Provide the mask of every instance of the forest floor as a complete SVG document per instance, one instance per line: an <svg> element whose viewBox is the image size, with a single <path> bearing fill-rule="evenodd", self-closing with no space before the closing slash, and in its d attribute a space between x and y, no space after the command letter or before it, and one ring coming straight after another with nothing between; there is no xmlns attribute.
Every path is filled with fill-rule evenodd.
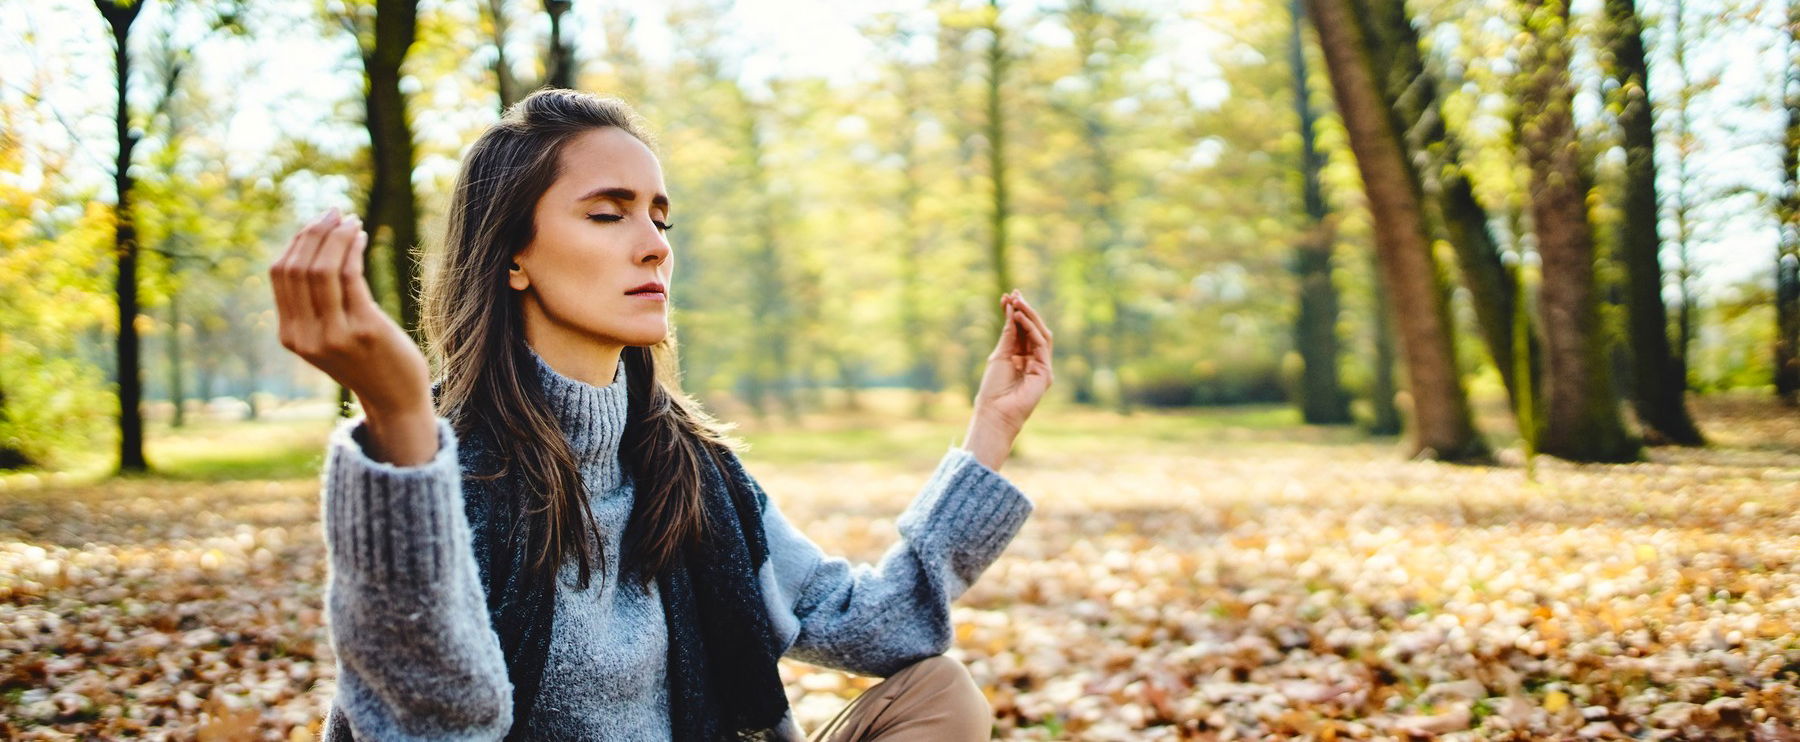
<svg viewBox="0 0 1800 742"><path fill-rule="evenodd" d="M1296 424L1291 410L1263 408L1130 415L1063 409L1041 409L1002 472L1035 500L1037 510L1001 559L955 604L956 648L994 705L1000 739L1489 738L1800 739L1800 613L1800 416L1756 397L1699 400L1711 448L1651 450L1645 464L1584 467L1541 458L1531 480L1511 449L1496 467L1466 467L1403 460L1393 440ZM91 482L75 476L11 475L0 478L0 735L20 739L119 737L313 740L334 687L334 663L321 608L326 569L318 519L319 469L327 420L302 416L254 423L204 423L151 433L160 476ZM871 413L811 419L763 430L746 423L747 465L788 516L828 551L873 562L896 540L893 522L963 426L951 417L917 423ZM801 725L816 727L874 681L784 661L783 671Z"/></svg>

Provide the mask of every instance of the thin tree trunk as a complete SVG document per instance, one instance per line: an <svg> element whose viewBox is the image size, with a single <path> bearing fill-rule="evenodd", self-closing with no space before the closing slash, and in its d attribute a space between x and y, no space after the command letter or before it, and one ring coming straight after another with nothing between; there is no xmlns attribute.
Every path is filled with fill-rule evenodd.
<svg viewBox="0 0 1800 742"><path fill-rule="evenodd" d="M1687 38L1684 0L1674 0L1670 13L1672 29L1671 45L1675 68L1680 78L1680 89L1675 97L1676 183L1672 213L1674 219L1679 265L1677 276L1680 298L1677 326L1677 341L1673 352L1683 385L1689 387L1691 347L1694 335L1696 300L1694 285L1696 274L1693 253L1693 211L1689 191L1693 181L1689 168L1690 141L1693 128L1692 108L1694 87L1687 58Z"/></svg>
<svg viewBox="0 0 1800 742"><path fill-rule="evenodd" d="M903 107L898 149L901 161L900 220L899 270L900 276L899 314L907 355L908 383L917 393L914 415L928 419L933 408L938 384L934 358L927 348L925 321L922 315L922 289L921 262L926 246L921 230L919 208L924 190L919 170L916 136L917 128L911 113L921 105L913 72L905 62L899 62L899 84Z"/></svg>
<svg viewBox="0 0 1800 742"><path fill-rule="evenodd" d="M550 22L550 33L546 51L546 85L557 88L575 88L577 72L572 48L565 42L561 24L565 14L572 7L572 0L544 0L544 7Z"/></svg>
<svg viewBox="0 0 1800 742"><path fill-rule="evenodd" d="M498 96L499 110L503 113L523 96L522 87L511 71L511 64L506 52L506 43L509 25L509 21L506 15L506 0L486 0L483 7L492 25L496 55L493 67L496 78L496 89Z"/></svg>
<svg viewBox="0 0 1800 742"><path fill-rule="evenodd" d="M171 427L180 428L185 426L185 408L183 350L180 335L181 321L179 291L170 294L168 309L169 319L169 333L167 339L169 396L173 405Z"/></svg>
<svg viewBox="0 0 1800 742"><path fill-rule="evenodd" d="M373 246L385 227L390 266L400 323L416 341L422 341L419 317L420 261L414 251L418 239L417 206L411 179L415 156L406 98L399 85L403 63L417 36L417 0L377 0L374 42L363 54L367 77L366 122L373 154L373 176L365 224Z"/></svg>
<svg viewBox="0 0 1800 742"><path fill-rule="evenodd" d="M1530 206L1542 267L1539 305L1545 334L1545 424L1539 450L1545 453L1578 461L1628 461L1638 459L1639 447L1623 427L1607 364L1607 351L1600 325L1594 274L1595 251L1587 210L1588 187L1572 117L1573 90L1569 78L1568 7L1562 0L1525 0L1527 40L1520 69L1519 108L1525 113L1520 137L1530 170Z"/></svg>
<svg viewBox="0 0 1800 742"><path fill-rule="evenodd" d="M1339 311L1339 296L1332 277L1332 255L1335 237L1330 224L1320 178L1324 158L1316 148L1314 130L1315 116L1311 108L1302 29L1305 22L1304 0L1291 0L1290 65L1301 146L1300 167L1303 205L1309 227L1294 251L1293 261L1298 303L1293 339L1303 364L1299 401L1304 421L1313 424L1345 424L1352 421L1347 396L1343 391L1338 370L1339 344L1336 328Z"/></svg>
<svg viewBox="0 0 1800 742"><path fill-rule="evenodd" d="M1403 432L1403 422L1395 401L1398 386L1395 377L1397 356L1392 314L1393 308L1387 297L1389 293L1383 285L1381 262L1378 250L1369 253L1374 281L1371 290L1373 297L1373 342L1375 355L1370 392L1372 415L1369 432L1376 435L1397 435Z"/></svg>
<svg viewBox="0 0 1800 742"><path fill-rule="evenodd" d="M1351 0L1308 0L1308 7L1317 27L1336 98L1364 184L1373 218L1382 274L1395 310L1413 409L1412 444L1415 454L1447 460L1487 460L1490 452L1475 427L1454 356L1453 329L1428 239L1419 184L1407 160L1390 110L1384 103L1365 49L1364 34Z"/></svg>
<svg viewBox="0 0 1800 742"><path fill-rule="evenodd" d="M1403 0L1373 0L1371 16L1377 26L1369 35L1371 62L1374 69L1387 71L1382 89L1386 102L1399 119L1404 142L1426 193L1427 214L1456 252L1463 285L1469 293L1481 336L1516 410L1521 396L1514 352L1513 304L1517 289L1517 272L1507 269L1488 223L1487 210L1480 204L1463 169L1461 143L1449 132L1441 110L1436 77L1427 69L1419 38ZM1536 332L1528 325L1526 352L1535 359ZM1531 364L1530 383L1539 383L1537 367Z"/></svg>
<svg viewBox="0 0 1800 742"><path fill-rule="evenodd" d="M784 261L775 206L768 197L768 175L764 163L765 145L760 111L756 104L739 96L742 115L741 130L744 174L750 191L765 200L755 209L754 246L754 280L758 288L755 311L761 339L752 364L752 407L759 415L767 413L762 396L772 394L788 422L797 421L800 407L790 380L794 367L790 361L790 339L794 334L796 316L787 266Z"/></svg>
<svg viewBox="0 0 1800 742"><path fill-rule="evenodd" d="M1622 131L1625 156L1624 200L1619 228L1618 255L1626 270L1626 299L1631 353L1635 372L1632 399L1638 418L1650 434L1650 440L1683 445L1702 445L1705 440L1686 408L1684 376L1670 346L1668 312L1662 297L1663 275L1660 258L1659 207L1656 189L1655 134L1647 82L1648 73L1639 19L1633 0L1605 0L1610 61L1606 66L1609 76L1618 83L1618 121Z"/></svg>
<svg viewBox="0 0 1800 742"><path fill-rule="evenodd" d="M128 41L131 26L144 6L144 2L118 2L114 0L95 0L96 6L111 28L114 45L116 92L114 121L117 149L113 175L117 199L115 209L114 249L117 266L115 281L118 327L116 371L120 407L119 412L120 441L118 469L122 472L145 472L149 468L143 452L142 386L140 362L140 339L136 323L139 312L137 269L139 247L132 201L134 180L129 171L137 136L131 132L127 94L131 63Z"/></svg>
<svg viewBox="0 0 1800 742"><path fill-rule="evenodd" d="M1000 295L1009 291L1013 285L1007 258L1007 224L1010 213L1006 172L1005 124L1001 92L1008 60L1004 47L998 0L988 0L987 28L991 35L987 58L986 132L988 147L989 175L991 180L990 259L994 273L995 285L992 301L995 335L1003 328L1005 314L999 303Z"/></svg>
<svg viewBox="0 0 1800 742"><path fill-rule="evenodd" d="M6 441L0 441L0 470L17 469L33 466L36 462L21 449L11 445ZM0 424L8 419L8 413L6 404L7 398L4 388L0 388Z"/></svg>
<svg viewBox="0 0 1800 742"><path fill-rule="evenodd" d="M1777 396L1790 405L1800 405L1800 1L1789 3L1788 43L1789 57L1785 78L1784 101L1787 116L1783 158L1782 193L1776 207L1780 227L1776 266L1776 299L1777 333L1774 350L1774 379Z"/></svg>

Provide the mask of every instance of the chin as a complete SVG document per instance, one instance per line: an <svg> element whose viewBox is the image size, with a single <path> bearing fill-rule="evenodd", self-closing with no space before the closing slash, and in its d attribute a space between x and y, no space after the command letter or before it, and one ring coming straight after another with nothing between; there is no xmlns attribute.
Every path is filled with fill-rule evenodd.
<svg viewBox="0 0 1800 742"><path fill-rule="evenodd" d="M637 347L649 347L662 342L668 337L669 333L666 327L658 330L622 334L621 339L624 344Z"/></svg>

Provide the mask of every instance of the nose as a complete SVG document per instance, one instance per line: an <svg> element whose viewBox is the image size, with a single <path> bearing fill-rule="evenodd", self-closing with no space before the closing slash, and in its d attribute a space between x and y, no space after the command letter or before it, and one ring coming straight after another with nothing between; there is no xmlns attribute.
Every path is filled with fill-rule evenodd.
<svg viewBox="0 0 1800 742"><path fill-rule="evenodd" d="M672 256L672 248L666 236L658 229L654 225L650 225L647 230L648 236L644 238L638 253L638 262L645 264L657 265L667 261Z"/></svg>

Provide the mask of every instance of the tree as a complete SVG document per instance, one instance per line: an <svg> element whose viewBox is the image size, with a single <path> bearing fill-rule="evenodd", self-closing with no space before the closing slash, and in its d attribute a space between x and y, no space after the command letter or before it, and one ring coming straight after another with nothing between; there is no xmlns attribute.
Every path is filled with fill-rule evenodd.
<svg viewBox="0 0 1800 742"><path fill-rule="evenodd" d="M1625 269L1629 342L1635 375L1631 397L1640 422L1653 439L1681 445L1702 445L1705 440L1686 408L1686 376L1670 347L1668 314L1662 296L1661 240L1658 227L1660 211L1656 187L1655 134L1641 24L1633 0L1605 0L1608 55L1602 55L1607 75L1617 83L1614 105L1625 154L1622 214L1618 227L1616 255Z"/></svg>
<svg viewBox="0 0 1800 742"><path fill-rule="evenodd" d="M563 88L575 88L578 67L573 54L573 48L566 43L562 30L562 18L572 6L572 0L544 0L544 7L550 22L549 37L545 53L546 74L545 84L552 87Z"/></svg>
<svg viewBox="0 0 1800 742"><path fill-rule="evenodd" d="M1545 425L1538 449L1545 453L1577 461L1626 461L1638 458L1639 446L1623 427L1607 364L1607 352L1600 324L1595 285L1594 245L1587 207L1588 186L1572 116L1573 90L1569 76L1568 6L1563 0L1524 0L1525 41L1521 59L1518 98L1522 144L1530 173L1529 202L1542 268L1539 304L1545 336Z"/></svg>
<svg viewBox="0 0 1800 742"><path fill-rule="evenodd" d="M115 194L113 243L116 260L115 294L117 299L118 327L116 370L119 398L119 471L124 472L143 472L149 470L143 449L142 387L138 322L138 268L139 248L132 199L133 177L129 170L138 136L131 130L130 111L127 100L132 58L129 47L130 29L145 4L134 0L95 0L96 7L109 25L114 46L116 100L114 120L117 149L113 172Z"/></svg>
<svg viewBox="0 0 1800 742"><path fill-rule="evenodd" d="M1419 35L1402 0L1370 0L1372 30L1368 37L1373 68L1386 71L1381 87L1385 100L1397 118L1408 153L1427 196L1424 202L1428 220L1453 248L1477 321L1477 327L1516 411L1523 397L1515 352L1513 320L1519 275L1507 266L1488 223L1489 213L1476 197L1473 184L1464 169L1462 144L1450 131L1440 107L1439 80L1427 66ZM1525 352L1528 370L1524 383L1537 384L1536 333L1527 320Z"/></svg>
<svg viewBox="0 0 1800 742"><path fill-rule="evenodd" d="M524 96L524 89L513 73L507 51L510 24L507 12L508 3L504 0L484 0L481 4L481 12L490 32L495 52L493 67L499 110L503 113Z"/></svg>
<svg viewBox="0 0 1800 742"><path fill-rule="evenodd" d="M989 256L995 281L993 311L995 334L999 332L1005 320L1004 310L999 305L998 296L1007 292L1013 286L1007 254L1007 224L1010 214L1006 156L1006 123L1002 93L1009 57L1005 47L998 0L988 0L987 12L984 16L984 27L989 35L985 72L986 94L986 115L984 132L987 140L988 175L990 179L991 199Z"/></svg>
<svg viewBox="0 0 1800 742"><path fill-rule="evenodd" d="M1332 277L1332 254L1335 237L1330 224L1319 173L1325 165L1316 145L1302 30L1306 17L1302 0L1291 0L1289 55L1301 148L1299 167L1303 205L1309 226L1294 250L1292 269L1295 275L1298 306L1294 330L1294 342L1303 364L1300 392L1300 407L1304 421L1314 424L1341 424L1351 422L1348 396L1344 393L1338 374L1338 293Z"/></svg>
<svg viewBox="0 0 1800 742"><path fill-rule="evenodd" d="M1783 88L1786 117L1785 140L1782 147L1783 157L1782 189L1776 203L1779 232L1776 260L1776 300L1777 334L1774 346L1775 366L1774 377L1776 394L1790 405L1800 405L1800 2L1789 0L1786 40L1789 53Z"/></svg>
<svg viewBox="0 0 1800 742"><path fill-rule="evenodd" d="M1363 180L1373 220L1383 282L1393 304L1413 407L1412 446L1417 454L1453 461L1486 459L1490 453L1475 428L1463 384L1455 364L1453 329L1427 234L1419 182L1408 161L1390 110L1384 103L1367 52L1358 17L1367 17L1349 0L1308 0L1307 6L1317 28L1339 110Z"/></svg>

